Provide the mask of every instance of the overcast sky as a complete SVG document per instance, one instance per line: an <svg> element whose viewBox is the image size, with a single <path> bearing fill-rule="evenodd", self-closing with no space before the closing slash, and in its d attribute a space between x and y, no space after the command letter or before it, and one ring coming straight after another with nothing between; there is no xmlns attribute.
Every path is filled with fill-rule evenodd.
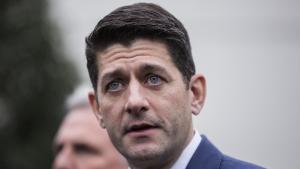
<svg viewBox="0 0 300 169"><path fill-rule="evenodd" d="M207 97L205 106L200 115L194 118L195 125L199 132L205 134L222 151L226 154L245 160L260 164L268 168L279 169L285 168L292 169L300 168L299 156L300 152L300 123L300 33L300 1L284 0L279 1L273 0L232 0L226 1L204 0L165 1L147 1L157 3L171 12L184 24L190 35L192 50L198 73L205 74L207 81ZM88 81L84 51L84 39L92 30L98 21L104 16L119 6L136 2L127 0L122 2L93 0L49 0L51 17L61 32L64 47L68 56L77 66L83 81Z"/></svg>

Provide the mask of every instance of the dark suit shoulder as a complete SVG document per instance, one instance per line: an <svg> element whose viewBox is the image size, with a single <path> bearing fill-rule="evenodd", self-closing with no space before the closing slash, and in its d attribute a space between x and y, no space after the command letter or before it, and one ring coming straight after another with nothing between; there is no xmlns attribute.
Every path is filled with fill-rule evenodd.
<svg viewBox="0 0 300 169"><path fill-rule="evenodd" d="M236 159L223 154L223 153L216 148L204 135L200 135L202 139L198 147L192 157L186 169L265 169L262 167L260 167L254 164L253 164Z"/></svg>
<svg viewBox="0 0 300 169"><path fill-rule="evenodd" d="M221 162L220 169L266 169L264 168L251 163L243 161L230 157L226 155L225 156L224 154Z"/></svg>

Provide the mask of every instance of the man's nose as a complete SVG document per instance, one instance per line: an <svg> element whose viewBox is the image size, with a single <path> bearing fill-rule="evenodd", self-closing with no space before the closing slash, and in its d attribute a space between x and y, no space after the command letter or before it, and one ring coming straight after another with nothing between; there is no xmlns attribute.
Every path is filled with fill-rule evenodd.
<svg viewBox="0 0 300 169"><path fill-rule="evenodd" d="M126 101L125 108L126 112L130 114L136 115L140 115L140 113L146 112L149 108L149 104L146 95L146 90L143 86L142 84L141 84L137 81L131 81L128 87L127 103Z"/></svg>
<svg viewBox="0 0 300 169"><path fill-rule="evenodd" d="M72 154L72 153L71 149L65 148L58 154L57 154L54 162L53 169L76 169L76 165L74 160L75 160Z"/></svg>

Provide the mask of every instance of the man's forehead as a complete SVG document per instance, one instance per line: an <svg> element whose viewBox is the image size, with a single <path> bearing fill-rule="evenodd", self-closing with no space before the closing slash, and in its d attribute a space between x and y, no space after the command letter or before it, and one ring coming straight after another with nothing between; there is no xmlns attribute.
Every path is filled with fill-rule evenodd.
<svg viewBox="0 0 300 169"><path fill-rule="evenodd" d="M98 124L98 122L94 115L93 114L91 109L89 108L84 109L86 110L80 109L75 109L69 112L64 119L62 124L61 127L62 130L66 129L75 129L75 128L79 130L88 130L92 132L98 132L99 129L101 129Z"/></svg>
<svg viewBox="0 0 300 169"><path fill-rule="evenodd" d="M138 39L134 41L129 45L124 45L120 43L115 43L100 51L97 54L98 63L100 63L100 67L102 64L106 64L106 63L119 58L129 58L141 55L145 55L149 54L156 55L165 55L169 56L169 52L167 46L163 43L159 41L155 40L142 39Z"/></svg>
<svg viewBox="0 0 300 169"><path fill-rule="evenodd" d="M124 47L129 49L138 44L143 46L144 45L146 46L155 44L157 45L161 45L162 47L166 47L166 43L159 39L140 38L135 38L137 39L130 40L127 42L115 42L111 44L110 44L103 49L102 48L101 53L105 53L104 54L113 49L117 47Z"/></svg>

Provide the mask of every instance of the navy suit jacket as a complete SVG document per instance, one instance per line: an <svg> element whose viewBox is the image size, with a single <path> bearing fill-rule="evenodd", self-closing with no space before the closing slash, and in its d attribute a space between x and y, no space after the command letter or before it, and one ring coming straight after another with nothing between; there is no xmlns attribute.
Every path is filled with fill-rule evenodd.
<svg viewBox="0 0 300 169"><path fill-rule="evenodd" d="M204 135L201 135L202 139L197 149L193 155L186 169L263 169L263 168L253 164L235 159L228 156L222 154Z"/></svg>

